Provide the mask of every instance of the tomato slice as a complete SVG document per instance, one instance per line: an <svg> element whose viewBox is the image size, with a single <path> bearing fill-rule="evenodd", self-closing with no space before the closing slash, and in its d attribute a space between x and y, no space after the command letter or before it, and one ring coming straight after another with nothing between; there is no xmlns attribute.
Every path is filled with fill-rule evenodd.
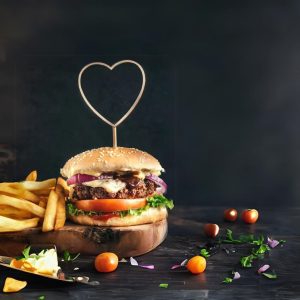
<svg viewBox="0 0 300 300"><path fill-rule="evenodd" d="M83 200L75 201L75 205L78 209L86 211L96 211L107 212L122 211L132 209L136 209L144 207L146 204L146 199L144 198L140 198L136 199L103 199Z"/></svg>

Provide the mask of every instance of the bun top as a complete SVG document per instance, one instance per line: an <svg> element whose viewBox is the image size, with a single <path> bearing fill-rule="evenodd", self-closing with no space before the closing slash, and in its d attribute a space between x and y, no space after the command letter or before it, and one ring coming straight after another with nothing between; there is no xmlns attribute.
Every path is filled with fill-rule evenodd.
<svg viewBox="0 0 300 300"><path fill-rule="evenodd" d="M151 155L138 149L122 147L104 147L90 150L81 153L69 159L61 170L61 175L68 178L76 174L81 173L79 174L99 175L104 172L143 172L147 172L159 175L161 171L164 171L158 160Z"/></svg>

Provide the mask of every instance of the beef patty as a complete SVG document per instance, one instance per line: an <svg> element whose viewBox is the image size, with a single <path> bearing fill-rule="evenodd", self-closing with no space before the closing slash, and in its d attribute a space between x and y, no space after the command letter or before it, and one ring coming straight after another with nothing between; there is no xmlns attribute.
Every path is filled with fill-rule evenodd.
<svg viewBox="0 0 300 300"><path fill-rule="evenodd" d="M116 193L111 193L107 192L104 188L100 187L91 187L83 185L78 185L74 186L73 196L71 197L75 200L94 199L103 199L107 198L109 199L114 198L118 199L133 198L143 198L151 195L155 192L157 185L156 187L155 183L147 179L143 180L139 179L135 177L127 178L120 179L126 183L126 187Z"/></svg>

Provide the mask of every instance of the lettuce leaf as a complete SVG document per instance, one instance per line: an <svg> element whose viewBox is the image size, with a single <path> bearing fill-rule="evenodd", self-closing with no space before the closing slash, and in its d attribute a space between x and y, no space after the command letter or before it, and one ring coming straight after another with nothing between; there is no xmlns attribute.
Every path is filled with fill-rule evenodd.
<svg viewBox="0 0 300 300"><path fill-rule="evenodd" d="M161 195L154 195L154 196L147 198L147 205L149 205L151 207L165 207L171 209L173 209L174 205L172 200L167 199L165 196Z"/></svg>

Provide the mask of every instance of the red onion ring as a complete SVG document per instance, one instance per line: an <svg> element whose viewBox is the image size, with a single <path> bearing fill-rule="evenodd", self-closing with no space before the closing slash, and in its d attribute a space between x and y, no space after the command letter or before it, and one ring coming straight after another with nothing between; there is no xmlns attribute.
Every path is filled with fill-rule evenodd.
<svg viewBox="0 0 300 300"><path fill-rule="evenodd" d="M67 180L67 184L70 185L79 184L95 180L104 179L110 179L114 177L111 175L104 175L96 176L84 174L75 174ZM151 174L146 176L146 179L150 180L159 186L157 187L156 192L163 194L167 191L167 185L162 179L155 175Z"/></svg>
<svg viewBox="0 0 300 300"><path fill-rule="evenodd" d="M162 179L155 175L151 174L146 176L146 179L150 180L155 183L155 184L159 186L158 187L156 190L157 192L162 194L166 193L167 189L167 185Z"/></svg>

